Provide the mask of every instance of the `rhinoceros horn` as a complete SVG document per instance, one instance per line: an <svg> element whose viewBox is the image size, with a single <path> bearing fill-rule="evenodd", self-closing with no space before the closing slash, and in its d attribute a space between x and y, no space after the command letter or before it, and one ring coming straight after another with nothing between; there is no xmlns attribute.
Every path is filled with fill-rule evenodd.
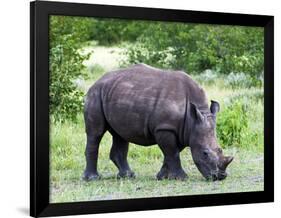
<svg viewBox="0 0 281 218"><path fill-rule="evenodd" d="M224 171L227 167L232 161L234 157L232 156L225 156L223 159L223 164L222 165Z"/></svg>

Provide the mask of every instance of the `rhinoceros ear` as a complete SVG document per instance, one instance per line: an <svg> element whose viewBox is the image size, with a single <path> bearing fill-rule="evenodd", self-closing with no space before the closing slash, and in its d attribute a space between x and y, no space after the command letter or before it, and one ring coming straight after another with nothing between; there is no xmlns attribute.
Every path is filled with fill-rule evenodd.
<svg viewBox="0 0 281 218"><path fill-rule="evenodd" d="M191 103L190 102L190 106L191 116L197 120L201 122L203 122L204 118L204 117L200 111L195 104Z"/></svg>
<svg viewBox="0 0 281 218"><path fill-rule="evenodd" d="M210 110L212 114L216 115L216 113L220 111L220 107L219 103L213 100L211 100L211 103Z"/></svg>

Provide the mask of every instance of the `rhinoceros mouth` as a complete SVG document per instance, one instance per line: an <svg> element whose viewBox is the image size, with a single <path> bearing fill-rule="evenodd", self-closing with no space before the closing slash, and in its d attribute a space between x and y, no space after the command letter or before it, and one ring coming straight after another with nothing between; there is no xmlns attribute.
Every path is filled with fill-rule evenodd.
<svg viewBox="0 0 281 218"><path fill-rule="evenodd" d="M227 173L225 172L219 172L218 175L218 180L222 180L226 178L227 177Z"/></svg>
<svg viewBox="0 0 281 218"><path fill-rule="evenodd" d="M210 173L206 175L205 176L202 172L203 176L207 179L205 180L212 181L222 180L225 179L227 177L227 173L226 172L221 170L218 168L215 170L210 170Z"/></svg>
<svg viewBox="0 0 281 218"><path fill-rule="evenodd" d="M209 180L215 181L220 180L218 181L225 179L227 177L227 173L225 172L215 171L217 172L212 172L209 176L208 175L206 179Z"/></svg>
<svg viewBox="0 0 281 218"><path fill-rule="evenodd" d="M208 181L213 181L222 180L226 178L227 177L227 173L223 170L221 170L218 166L218 165L213 166L214 169L212 171L211 167L205 164L203 164L200 162L195 162L196 165L199 170L203 176Z"/></svg>

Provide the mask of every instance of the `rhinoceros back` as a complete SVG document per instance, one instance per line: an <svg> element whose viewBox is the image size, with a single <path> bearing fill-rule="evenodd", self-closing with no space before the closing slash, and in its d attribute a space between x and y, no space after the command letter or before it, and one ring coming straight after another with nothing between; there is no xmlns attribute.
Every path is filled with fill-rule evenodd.
<svg viewBox="0 0 281 218"><path fill-rule="evenodd" d="M110 128L127 141L142 145L150 145L155 143L154 133L160 129L164 129L172 131L179 135L183 124L184 117L186 113L186 104L191 101L196 104L200 108L208 108L206 97L204 92L186 73L175 71L165 71L142 64L138 64L126 69L110 72L106 74L91 87L88 93L88 101L91 101L91 97L100 97L103 114Z"/></svg>

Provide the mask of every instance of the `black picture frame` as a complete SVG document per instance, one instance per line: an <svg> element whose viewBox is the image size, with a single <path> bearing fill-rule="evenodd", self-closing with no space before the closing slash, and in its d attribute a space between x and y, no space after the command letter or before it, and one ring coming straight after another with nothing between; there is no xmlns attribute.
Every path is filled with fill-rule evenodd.
<svg viewBox="0 0 281 218"><path fill-rule="evenodd" d="M274 17L272 16L194 11L132 7L54 2L36 1L30 3L30 115L30 215L35 217L40 216L49 216L83 214L161 209L191 207L254 203L267 202L274 202L274 196L274 106L274 24ZM164 21L170 21L213 24L251 26L264 27L264 121L264 137L266 145L264 149L264 191L236 193L214 194L190 196L162 197L135 199L114 200L86 202L64 203L49 203L49 99L49 43L48 39L49 27L49 15L63 15L93 17L118 18L126 19Z"/></svg>

